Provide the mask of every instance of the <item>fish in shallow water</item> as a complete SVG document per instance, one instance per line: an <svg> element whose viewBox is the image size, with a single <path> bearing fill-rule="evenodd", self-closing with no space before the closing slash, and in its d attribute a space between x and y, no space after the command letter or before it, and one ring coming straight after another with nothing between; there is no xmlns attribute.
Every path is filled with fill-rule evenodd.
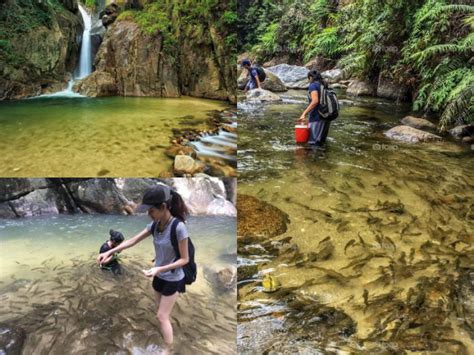
<svg viewBox="0 0 474 355"><path fill-rule="evenodd" d="M278 279L278 278L272 275L267 274L263 277L262 282L263 291L265 292L270 293L278 291L281 287L281 283Z"/></svg>

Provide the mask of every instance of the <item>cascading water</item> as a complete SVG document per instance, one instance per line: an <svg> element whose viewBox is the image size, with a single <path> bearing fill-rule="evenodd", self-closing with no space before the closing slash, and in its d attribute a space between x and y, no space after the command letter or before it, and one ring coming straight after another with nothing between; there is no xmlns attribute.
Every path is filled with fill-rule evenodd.
<svg viewBox="0 0 474 355"><path fill-rule="evenodd" d="M91 44L91 38L90 34L92 23L92 19L91 15L87 13L83 6L79 5L79 9L83 19L84 25L84 30L82 38L82 43L81 48L79 65L77 70L78 74L77 79L81 79L88 75L92 72Z"/></svg>
<svg viewBox="0 0 474 355"><path fill-rule="evenodd" d="M91 38L90 33L92 25L92 16L85 9L80 3L79 8L83 20L84 26L84 30L82 40L79 62L74 74L73 78L69 81L66 89L52 94L42 95L39 97L83 97L83 95L73 92L72 88L73 88L76 79L82 79L88 75L92 72L92 61Z"/></svg>

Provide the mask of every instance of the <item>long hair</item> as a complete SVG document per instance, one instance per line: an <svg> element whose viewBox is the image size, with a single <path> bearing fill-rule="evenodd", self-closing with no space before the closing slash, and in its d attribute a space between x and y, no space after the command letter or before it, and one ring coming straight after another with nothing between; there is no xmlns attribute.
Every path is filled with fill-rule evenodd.
<svg viewBox="0 0 474 355"><path fill-rule="evenodd" d="M311 82L318 82L327 87L327 83L326 82L321 75L320 72L314 69L312 70L310 70L307 75Z"/></svg>
<svg viewBox="0 0 474 355"><path fill-rule="evenodd" d="M172 189L171 190L170 188L172 197L171 200L166 203L168 208L173 216L184 222L189 214L189 211L183 199L180 194Z"/></svg>

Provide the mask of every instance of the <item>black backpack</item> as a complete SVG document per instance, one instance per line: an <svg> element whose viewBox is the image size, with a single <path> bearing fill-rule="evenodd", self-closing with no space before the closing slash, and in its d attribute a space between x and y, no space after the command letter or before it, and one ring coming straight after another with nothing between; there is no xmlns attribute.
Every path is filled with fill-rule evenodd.
<svg viewBox="0 0 474 355"><path fill-rule="evenodd" d="M196 281L197 273L197 266L195 262L195 248L190 238L188 236L188 248L189 262L182 267L184 274L185 284L189 285ZM175 261L179 259L180 255L177 237L176 232L177 226L180 221L179 219L175 218L171 225L171 232L170 239L176 255ZM153 236L156 226L157 222L153 222L151 229ZM176 268L171 271L175 272Z"/></svg>
<svg viewBox="0 0 474 355"><path fill-rule="evenodd" d="M319 106L318 110L321 118L326 121L331 121L335 120L338 116L339 112L339 105L336 94L333 89L329 88L322 84L320 86L320 99Z"/></svg>
<svg viewBox="0 0 474 355"><path fill-rule="evenodd" d="M258 66L254 68L257 70L257 74L260 82L264 82L266 78L266 74L263 68Z"/></svg>

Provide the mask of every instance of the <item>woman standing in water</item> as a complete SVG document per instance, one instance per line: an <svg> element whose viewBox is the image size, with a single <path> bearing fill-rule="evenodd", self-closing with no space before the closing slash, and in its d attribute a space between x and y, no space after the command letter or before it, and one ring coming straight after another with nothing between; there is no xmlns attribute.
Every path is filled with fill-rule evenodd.
<svg viewBox="0 0 474 355"><path fill-rule="evenodd" d="M145 229L130 239L122 243L118 246L98 256L98 263L102 262L112 255L135 245L152 234L155 251L155 267L143 271L147 277L153 277L152 285L155 291L157 310L157 316L165 343L170 347L173 342L173 331L170 319L170 315L179 293L185 293L185 281L182 267L189 262L188 247L188 234L184 222L189 212L181 196L176 192L164 185L159 185L146 191L143 197L142 203L136 211L143 212L148 211L148 214L153 221L147 225ZM176 260L176 254L171 241L171 227L176 224L176 234L180 254L180 258ZM156 226L153 231L152 226Z"/></svg>
<svg viewBox="0 0 474 355"><path fill-rule="evenodd" d="M309 104L300 117L298 122L305 122L307 113L309 113L309 121L310 137L308 142L310 145L321 146L326 140L329 130L330 122L322 119L319 113L319 106L321 89L321 85L326 85L320 73L316 70L312 70L308 72L308 79L310 82L308 92L308 98Z"/></svg>

